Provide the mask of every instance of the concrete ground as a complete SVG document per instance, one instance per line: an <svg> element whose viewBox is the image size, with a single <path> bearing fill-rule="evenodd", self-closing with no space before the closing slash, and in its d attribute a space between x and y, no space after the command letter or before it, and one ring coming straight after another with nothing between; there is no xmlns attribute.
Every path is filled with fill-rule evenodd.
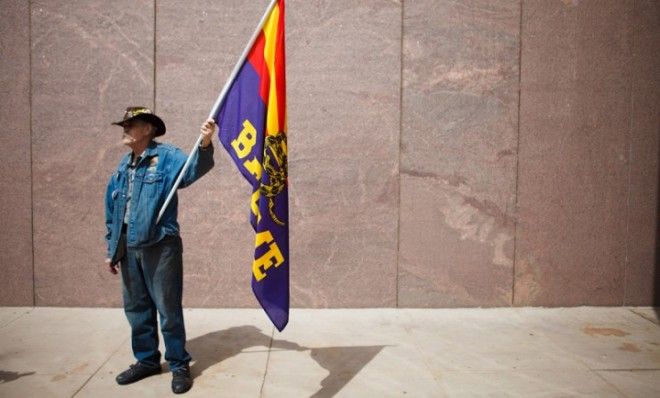
<svg viewBox="0 0 660 398"><path fill-rule="evenodd" d="M426 309L292 309L290 324L282 334L275 331L262 311L254 309L190 309L185 312L195 384L188 397L583 397L660 397L660 329L656 312L649 307L582 307L578 308ZM118 386L114 380L116 374L132 362L128 326L121 309L39 308L0 308L0 397L151 397L174 396L170 390L170 374L166 372L129 386Z"/></svg>

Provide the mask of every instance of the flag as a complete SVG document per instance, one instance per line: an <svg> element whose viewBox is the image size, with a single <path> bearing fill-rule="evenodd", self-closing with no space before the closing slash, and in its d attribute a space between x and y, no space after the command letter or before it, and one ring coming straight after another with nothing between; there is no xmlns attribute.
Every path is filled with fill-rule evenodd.
<svg viewBox="0 0 660 398"><path fill-rule="evenodd" d="M285 71L285 23L284 0L278 0L272 9L230 88L224 101L214 118L219 127L219 139L240 171L253 188L250 203L250 220L255 232L255 251L252 266L252 289L257 299L275 326L282 332L288 321L289 303L289 276L287 150L287 127Z"/></svg>

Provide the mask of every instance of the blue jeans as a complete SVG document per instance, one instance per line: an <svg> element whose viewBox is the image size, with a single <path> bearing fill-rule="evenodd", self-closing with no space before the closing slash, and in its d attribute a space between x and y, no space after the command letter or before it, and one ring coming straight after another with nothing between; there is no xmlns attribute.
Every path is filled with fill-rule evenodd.
<svg viewBox="0 0 660 398"><path fill-rule="evenodd" d="M192 359L185 349L186 338L182 307L183 268L182 261L182 244L180 236L166 236L163 240L150 247L138 249L127 248L125 256L121 263L122 287L125 313L132 330L132 349L137 360L147 366L160 366L160 353L158 349L157 312L160 316L161 328L165 346L165 357L172 371L185 366Z"/></svg>

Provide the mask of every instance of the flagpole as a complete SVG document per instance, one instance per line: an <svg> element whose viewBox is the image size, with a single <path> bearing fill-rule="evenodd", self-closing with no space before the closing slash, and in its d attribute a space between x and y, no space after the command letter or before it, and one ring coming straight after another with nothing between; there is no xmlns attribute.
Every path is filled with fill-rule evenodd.
<svg viewBox="0 0 660 398"><path fill-rule="evenodd" d="M249 52L262 29L269 14L276 4L278 0L272 0L259 22L257 27L251 37L234 67L221 92L217 98L209 114L208 119L213 118L217 112L225 98L231 86L243 64ZM166 209L174 195L190 165L192 158L196 153L203 138L203 134L200 134L193 148L175 182L159 212L156 224L159 222Z"/></svg>

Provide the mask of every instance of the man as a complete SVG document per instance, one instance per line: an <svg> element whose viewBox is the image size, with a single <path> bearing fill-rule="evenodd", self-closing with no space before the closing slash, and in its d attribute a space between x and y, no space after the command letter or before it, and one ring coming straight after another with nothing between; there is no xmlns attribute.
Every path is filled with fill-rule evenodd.
<svg viewBox="0 0 660 398"><path fill-rule="evenodd" d="M183 393L193 387L189 364L191 357L184 347L186 341L182 305L182 246L177 219L177 195L173 197L160 221L156 223L159 211L187 159L186 155L176 147L154 141L155 137L163 136L167 130L164 122L149 109L144 107L128 107L122 120L113 124L123 127L122 143L132 149L121 160L117 169L110 178L105 198L107 235L107 267L113 275L121 268L124 309L132 331L132 347L137 363L115 377L118 384L128 384L161 372L158 344L157 313L160 314L161 330L165 346L165 357L172 372L172 392ZM208 172L214 165L211 138L216 126L211 118L201 127L202 139L200 146L182 180L180 187L186 187Z"/></svg>

